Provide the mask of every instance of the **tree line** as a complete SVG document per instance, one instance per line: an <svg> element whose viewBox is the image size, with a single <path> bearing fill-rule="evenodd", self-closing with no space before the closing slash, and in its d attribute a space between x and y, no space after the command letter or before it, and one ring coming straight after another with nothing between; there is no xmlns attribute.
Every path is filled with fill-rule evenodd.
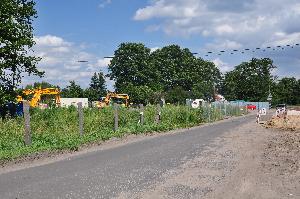
<svg viewBox="0 0 300 199"><path fill-rule="evenodd" d="M128 93L136 103L145 103L150 102L154 103L162 97L164 97L169 103L184 103L186 98L211 98L213 87L220 87L221 74L218 68L213 63L194 56L189 49L181 47L177 45L172 45L161 48L151 52L151 49L140 43L122 43L116 51L112 60L109 66L109 72L108 76L110 79L115 81L115 88L117 92Z"/></svg>
<svg viewBox="0 0 300 199"><path fill-rule="evenodd" d="M222 94L229 101L234 100L257 101L266 101L270 93L273 95L272 103L300 104L300 81L293 77L289 77L279 78L273 75L273 70L277 68L270 58L253 58L234 67L232 71L222 74L219 69L214 63L195 56L189 49L174 45L167 46L151 52L151 50L141 43L123 43L117 49L109 67L109 77L116 82L115 87L118 92L126 92L132 97L134 101L141 103L153 102L163 96L168 102L175 103L185 103L185 99L189 98L193 99L200 98L207 100L213 100L215 93Z"/></svg>

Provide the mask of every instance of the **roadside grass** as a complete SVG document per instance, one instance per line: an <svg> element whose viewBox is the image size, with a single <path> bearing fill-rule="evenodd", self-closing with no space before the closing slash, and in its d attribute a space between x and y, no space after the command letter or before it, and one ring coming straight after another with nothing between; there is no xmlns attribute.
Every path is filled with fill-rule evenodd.
<svg viewBox="0 0 300 199"><path fill-rule="evenodd" d="M7 161L38 152L68 150L74 151L78 150L81 145L91 143L108 140L113 137L121 137L127 134L135 134L157 132L163 132L180 128L192 127L204 123L216 121L222 119L224 115L224 111L219 108L209 108L193 109L186 106L175 106L169 105L161 109L161 123L155 124L156 106L146 106L144 112L144 125L139 124L139 110L135 109L119 108L119 130L113 132L114 122L114 111L111 107L100 110L88 108L84 110L84 136L79 136L78 113L76 107L64 108L56 108L43 110L37 109L30 110L31 118L31 129L32 143L29 147L24 144L24 120L22 117L11 119L0 120L0 161ZM228 116L235 116L243 114L237 107L232 107L226 111Z"/></svg>

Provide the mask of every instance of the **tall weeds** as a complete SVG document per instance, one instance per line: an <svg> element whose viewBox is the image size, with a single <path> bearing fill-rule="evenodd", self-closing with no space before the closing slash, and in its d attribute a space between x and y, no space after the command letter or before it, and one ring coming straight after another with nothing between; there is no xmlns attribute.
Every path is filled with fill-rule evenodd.
<svg viewBox="0 0 300 199"><path fill-rule="evenodd" d="M31 110L31 122L32 142L32 146L25 146L24 141L24 123L23 118L19 118L0 120L0 160L6 160L41 151L66 150L77 150L83 144L107 140L113 137L121 137L125 134L136 134L148 132L161 132L179 128L189 127L199 125L203 123L216 121L222 119L225 115L223 108L210 107L206 107L198 109L194 109L184 106L176 106L168 105L161 110L161 123L155 124L156 106L149 106L145 107L144 114L144 125L139 124L140 111L136 109L119 108L119 129L115 132L113 131L114 123L114 113L112 108L106 108L101 110L88 108L84 110L84 135L80 138L78 123L78 113L75 107L67 108L56 108L43 110L37 109ZM232 107L228 108L226 114L230 116L242 114L237 107Z"/></svg>

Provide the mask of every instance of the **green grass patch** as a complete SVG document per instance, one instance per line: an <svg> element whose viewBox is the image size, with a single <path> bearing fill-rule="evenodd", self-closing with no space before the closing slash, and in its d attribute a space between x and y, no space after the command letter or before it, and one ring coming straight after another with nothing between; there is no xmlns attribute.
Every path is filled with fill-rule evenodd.
<svg viewBox="0 0 300 199"><path fill-rule="evenodd" d="M190 127L199 125L203 123L216 121L222 119L225 113L221 108L214 108L206 107L199 109L194 109L184 106L176 106L168 105L161 109L161 124L154 123L156 111L156 106L146 106L144 112L144 125L139 124L139 110L135 109L120 108L119 113L119 129L115 132L113 131L114 123L114 110L111 108L106 108L101 110L88 108L84 110L84 136L79 136L78 117L78 113L75 107L67 108L56 108L43 110L37 109L30 110L31 118L32 146L25 146L24 141L24 118L19 118L0 120L0 160L9 160L37 152L47 151L68 150L78 150L79 147L84 144L107 140L113 137L121 137L126 134L137 134L149 132L162 132L180 128ZM226 111L226 115L239 115L242 113L236 108L232 107Z"/></svg>

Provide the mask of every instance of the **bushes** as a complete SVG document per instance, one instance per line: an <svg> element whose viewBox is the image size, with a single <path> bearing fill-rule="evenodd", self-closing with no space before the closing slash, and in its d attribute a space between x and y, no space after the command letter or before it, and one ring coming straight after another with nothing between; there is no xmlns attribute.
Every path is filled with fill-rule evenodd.
<svg viewBox="0 0 300 199"><path fill-rule="evenodd" d="M43 110L35 109L31 110L31 122L32 142L32 146L25 146L24 141L24 125L23 118L0 120L0 160L15 158L24 155L41 151L66 150L77 150L81 144L95 142L103 140L107 140L113 137L121 137L125 134L134 134L158 131L158 132L198 125L205 122L209 122L221 119L222 115L219 109L212 108L206 109L194 109L184 106L176 106L168 105L162 109L162 120L159 125L154 122L156 111L156 106L149 106L145 107L144 116L144 125L139 124L139 109L134 109L120 108L119 113L119 130L115 132L113 130L114 125L113 110L111 107L100 110L96 109L84 109L84 134L81 138L79 135L78 118L78 114L75 107L67 108L56 108ZM235 115L239 113L233 111L229 114ZM211 115L208 121L208 115Z"/></svg>

